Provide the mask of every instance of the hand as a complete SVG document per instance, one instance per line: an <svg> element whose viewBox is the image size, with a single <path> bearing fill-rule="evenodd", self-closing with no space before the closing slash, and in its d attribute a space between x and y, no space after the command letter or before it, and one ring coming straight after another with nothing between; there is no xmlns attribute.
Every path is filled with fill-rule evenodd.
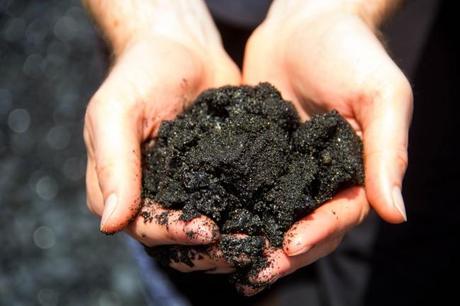
<svg viewBox="0 0 460 306"><path fill-rule="evenodd" d="M180 4L163 3L160 7L150 8L151 2L137 2L138 6L146 5L139 18L149 16L144 22L157 22L127 35L120 33L109 33L105 35L111 39L115 55L114 64L107 78L90 101L85 118L84 136L88 155L87 175L86 179L88 206L90 210L102 217L101 232L112 233L125 229L135 238L148 246L167 244L207 244L218 240L217 226L208 218L202 217L186 222L178 220L180 211L167 211L154 204L143 209L152 217L152 222L145 222L144 218L138 215L140 209L141 175L141 144L155 135L162 121L172 119L187 106L202 90L227 84L240 84L240 72L223 50L219 37L203 4L190 8L191 4L186 2L179 5L186 5L184 16L170 16L182 13L178 8L171 9L167 6ZM103 7L104 3L88 3L96 14L101 13L106 18L112 14L115 21L104 20L99 23L108 25L107 29L113 30L120 13L131 9L136 11L138 7L130 7L134 2L121 2L116 4L129 6L111 13L103 10L120 9L115 6ZM162 224L155 219L165 212L168 216L168 224ZM127 13L130 22L136 21L135 12ZM123 30L135 28L128 24ZM119 37L130 37L127 42Z"/></svg>
<svg viewBox="0 0 460 306"><path fill-rule="evenodd" d="M275 1L266 20L251 37L246 48L243 77L245 83L254 84L260 81L270 81L283 93L284 98L293 101L303 120L315 113L335 109L344 116L362 138L364 146L365 177L365 187L355 187L344 191L293 226L286 234L283 249L269 255L272 265L251 280L255 283L271 282L332 252L338 245L347 230L360 223L368 212L370 203L380 216L388 222L397 223L407 220L401 193L402 180L407 164L408 132L412 110L412 91L407 79L390 58L369 26L354 11L331 5L325 5L315 8L310 4L319 1ZM254 290L246 286L241 289L248 294L255 294Z"/></svg>

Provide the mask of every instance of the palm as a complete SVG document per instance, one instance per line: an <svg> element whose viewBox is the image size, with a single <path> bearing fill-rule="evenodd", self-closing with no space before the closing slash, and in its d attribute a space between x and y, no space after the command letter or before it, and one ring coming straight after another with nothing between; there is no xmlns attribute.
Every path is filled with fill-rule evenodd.
<svg viewBox="0 0 460 306"><path fill-rule="evenodd" d="M233 64L225 57L214 59L215 63L209 63L195 51L175 42L163 38L140 43L127 50L118 61L109 78L112 93L117 89L116 93L126 101L132 101L131 106L142 114L138 117L142 120L137 127L144 131L143 141L151 137L163 120L170 120L184 110L202 90L212 87L216 87L225 84L234 84L239 82L239 75Z"/></svg>
<svg viewBox="0 0 460 306"><path fill-rule="evenodd" d="M365 102L364 99L372 99L387 80L395 77L400 77L400 73L372 32L367 27L359 18L341 13L337 13L308 20L293 20L283 25L283 29L276 30L285 33L276 39L265 39L268 35L272 37L272 23L256 32L247 48L244 76L246 82L253 83L259 80L270 80L276 84L287 98L293 101L304 119L316 112L335 108L350 121L358 129L353 109L357 103ZM266 66L266 62L275 62L279 65Z"/></svg>

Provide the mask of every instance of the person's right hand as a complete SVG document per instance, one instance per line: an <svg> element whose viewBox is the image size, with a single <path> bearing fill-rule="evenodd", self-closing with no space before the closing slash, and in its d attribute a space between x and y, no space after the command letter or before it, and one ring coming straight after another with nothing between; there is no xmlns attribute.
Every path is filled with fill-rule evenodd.
<svg viewBox="0 0 460 306"><path fill-rule="evenodd" d="M85 118L84 135L88 156L86 183L87 187L87 201L89 210L102 217L100 228L102 232L111 233L126 229L133 237L147 246L154 246L166 244L207 244L216 241L219 235L217 227L211 220L203 216L188 222L178 220L181 211L168 211L168 224L162 225L154 219L166 210L156 205L148 206L148 213L154 217L152 222L147 222L139 215L141 196L141 146L143 142L155 136L162 121L172 119L186 107L204 89L230 84L240 84L240 72L224 51L218 34L204 5L196 6L184 16L172 16L181 12L177 10L162 10L167 4L150 12L149 20L168 21L164 24L155 24L144 31L138 31L125 42L116 39L117 34L107 33L114 46L114 64L107 78L92 98L88 106ZM96 15L100 13L107 18L102 6L97 3L87 3ZM112 31L112 23L103 19L102 27L106 21Z"/></svg>

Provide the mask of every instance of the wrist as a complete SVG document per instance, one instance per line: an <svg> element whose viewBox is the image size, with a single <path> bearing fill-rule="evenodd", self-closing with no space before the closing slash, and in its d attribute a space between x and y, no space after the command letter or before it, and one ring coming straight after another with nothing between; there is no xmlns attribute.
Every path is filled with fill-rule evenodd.
<svg viewBox="0 0 460 306"><path fill-rule="evenodd" d="M294 18L299 17L303 19L309 19L326 14L337 14L354 16L359 18L370 28L374 31L378 28L385 19L394 12L402 1L400 0L313 0L275 0L270 9L267 19L268 23L271 19L286 18Z"/></svg>
<svg viewBox="0 0 460 306"><path fill-rule="evenodd" d="M171 40L193 48L200 47L208 49L217 46L221 46L219 34L205 5L202 0L173 1L157 0L140 0L122 1L100 0L82 0L103 32L104 36L113 49L115 56L119 55L129 46L139 41L158 38Z"/></svg>

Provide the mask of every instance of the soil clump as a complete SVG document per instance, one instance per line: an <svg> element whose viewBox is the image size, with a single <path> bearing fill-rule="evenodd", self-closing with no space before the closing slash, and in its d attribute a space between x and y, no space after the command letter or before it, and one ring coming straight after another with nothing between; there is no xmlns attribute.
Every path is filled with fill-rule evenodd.
<svg viewBox="0 0 460 306"><path fill-rule="evenodd" d="M284 233L297 221L334 196L338 191L351 186L363 184L364 178L361 141L352 128L337 111L314 115L309 121L301 122L292 104L282 99L281 94L267 82L254 86L227 86L203 92L194 103L174 120L163 122L153 146L146 146L143 158L143 185L142 196L157 203L166 208L182 210L182 219L187 221L201 215L211 218L219 227L222 237L218 243L224 257L237 267L233 279L242 283L247 275L256 273L268 264L264 252L268 240L271 248L281 248ZM149 254L166 264L173 261L194 265L190 258L206 252L206 247L163 246L148 249ZM238 263L241 256L248 258L243 264ZM245 234L246 238L236 238L233 234Z"/></svg>

